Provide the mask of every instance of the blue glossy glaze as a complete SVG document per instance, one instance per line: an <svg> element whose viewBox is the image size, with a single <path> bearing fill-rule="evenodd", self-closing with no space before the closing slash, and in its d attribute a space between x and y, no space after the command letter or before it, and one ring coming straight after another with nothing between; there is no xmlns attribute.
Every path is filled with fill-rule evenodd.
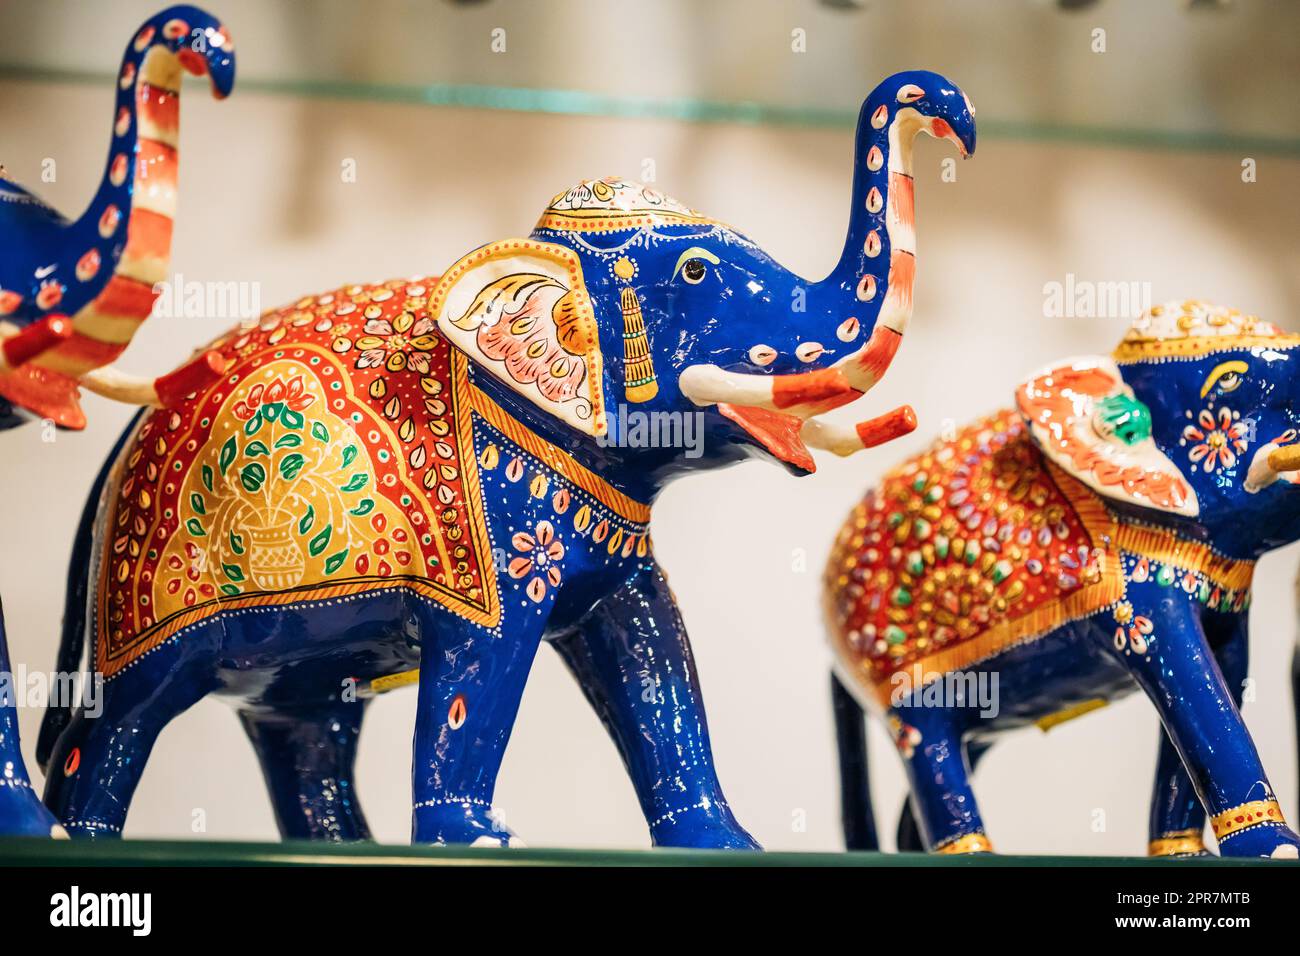
<svg viewBox="0 0 1300 956"><path fill-rule="evenodd" d="M328 839L364 838L352 763L366 695L394 676L418 668L419 702L413 753L413 840L507 845L516 838L491 805L495 781L532 661L543 639L556 646L609 731L626 764L656 845L751 848L757 844L734 818L715 773L700 689L684 625L648 542L649 505L674 476L756 455L781 461L799 474L813 469L800 435L844 453L908 430L906 415L869 429L839 433L805 428L823 411L857 398L884 373L911 311L910 143L919 131L951 140L967 155L976 145L970 104L952 83L934 74L914 71L886 79L865 103L859 127L849 238L829 278L810 283L782 268L746 237L638 185L615 180L589 181L557 196L528 240L505 240L468 255L430 292L421 284L411 336L423 338L424 320L446 320L422 346L420 362L441 363L447 339L466 350L473 395L472 453L479 464L479 495L500 589L500 623L480 624L415 591L421 581L332 597L226 609L219 603L109 677L100 719L50 712L42 736L41 761L51 768L45 798L75 837L119 834L154 738L168 720L210 692L227 697L240 711L261 759L283 834ZM570 287L568 320L589 300L603 372L580 386L605 395L606 434L598 434L588 406L577 419L484 357L476 343L451 337L478 305L441 314L436 303L481 261L510 255L523 242L530 251L529 274L563 263L566 275L531 280L533 288ZM389 320L339 310L346 295L365 308L393 301L388 286L304 298L304 319L266 361L289 363L293 346L314 347L317 328L347 376L382 361ZM240 337L237 331L213 346L232 359L228 396L254 374L251 363L280 319ZM629 445L636 413L665 415L703 440L659 446ZM379 392L366 388L380 409L415 381L414 359L390 357ZM66 611L63 656L74 659L95 624L74 601ZM631 341L642 336L657 389L646 392ZM104 559L100 554L74 564L72 593L85 592L85 569ZM636 213L630 217L601 205L611 195L625 197ZM194 424L152 416L164 436ZM522 292L508 316L532 316ZM445 399L454 388L440 381L424 392ZM485 309L494 328L500 291ZM97 486L84 519L90 522L100 493Z"/></svg>
<svg viewBox="0 0 1300 956"><path fill-rule="evenodd" d="M83 214L71 221L16 182L0 177L0 320L0 341L35 329L33 323L59 316L70 316L73 338L103 347L94 334L83 335L75 320L95 305L123 264L130 232L140 218L152 220L151 240L170 241L169 202L151 199L142 218L137 211L137 192L154 184L137 181L141 167L163 173L174 183L175 151L160 160L157 153L141 154L142 143L152 142L141 130L143 84L138 84L146 60L154 51L163 53L191 72L207 72L217 97L229 94L234 80L234 54L221 23L195 6L170 7L145 22L128 43L119 74L107 163L101 184ZM76 382L70 370L89 371L109 360L102 350L91 360L65 366L68 376L44 366L33 374L33 366L65 343L49 339L43 349L13 368L0 364L0 430L7 430L39 416L74 429L85 425L76 401ZM0 704L0 834L49 835L57 822L34 795L22 758L17 733L16 702L8 693ZM12 674L0 613L0 674ZM80 669L77 656L61 662L60 673L69 674ZM165 137L175 134L152 126L149 134ZM151 298L136 305L147 314ZM158 246L149 245L156 260Z"/></svg>
<svg viewBox="0 0 1300 956"><path fill-rule="evenodd" d="M1122 498L1112 485L1097 485L1121 543L1122 598L964 667L961 672L997 685L997 714L981 715L979 707L921 702L923 691L914 691L885 712L918 732L909 739L904 761L911 784L912 807L926 847L988 848L971 784L969 748L990 744L1003 732L1141 689L1155 705L1164 726L1150 813L1151 852L1162 854L1204 853L1199 840L1209 812L1225 829L1218 843L1222 855L1294 857L1300 838L1285 824L1239 708L1248 668L1249 562L1300 537L1300 489L1294 471L1265 469L1273 454L1291 449L1300 421L1300 338L1272 333L1225 338L1203 354L1156 356L1150 343L1136 353L1116 352L1123 385L1150 412L1152 440L1199 505L1194 515ZM864 752L848 735L853 725L841 722L843 785L849 800L865 786ZM1199 556L1212 560L1221 572L1234 560L1245 574L1245 589L1232 591L1203 574ZM1176 549L1160 560L1134 540L1135 531ZM859 806L847 820L849 836L862 843L866 811ZM1251 807L1257 825L1234 827L1229 821ZM1083 367L1091 359L1061 362L1061 368ZM1144 629L1135 641L1126 636L1138 622ZM1107 439L1092 435L1084 440L1102 447Z"/></svg>

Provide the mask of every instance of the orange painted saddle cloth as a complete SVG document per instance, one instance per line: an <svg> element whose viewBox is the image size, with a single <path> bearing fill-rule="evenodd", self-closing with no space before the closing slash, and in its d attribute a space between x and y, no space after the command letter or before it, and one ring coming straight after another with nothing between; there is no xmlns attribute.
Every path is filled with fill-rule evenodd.
<svg viewBox="0 0 1300 956"><path fill-rule="evenodd" d="M1114 519L1094 493L1044 460L1015 412L1003 411L978 421L887 475L881 486L858 505L839 534L828 568L826 583L833 644L844 673L886 706L898 671L914 677L919 664L924 683L937 674L969 666L1018 643L1032 639L1065 622L1099 610L1122 597L1123 584Z"/></svg>
<svg viewBox="0 0 1300 956"><path fill-rule="evenodd" d="M185 627L221 610L335 597L387 587L407 587L469 620L491 627L499 623L500 607L472 445L469 384L465 357L437 333L425 309L434 280L401 280L309 297L222 337L212 346L231 364L226 377L179 408L146 415L106 490L103 532L108 544L97 587L96 666L109 677Z"/></svg>

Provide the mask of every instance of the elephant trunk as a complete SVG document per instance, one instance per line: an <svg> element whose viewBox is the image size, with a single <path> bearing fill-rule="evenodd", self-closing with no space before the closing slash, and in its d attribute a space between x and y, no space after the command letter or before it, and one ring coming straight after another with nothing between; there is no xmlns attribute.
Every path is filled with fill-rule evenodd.
<svg viewBox="0 0 1300 956"><path fill-rule="evenodd" d="M113 270L97 295L76 313L70 339L39 358L35 364L47 372L76 379L117 359L152 310L157 293L154 286L168 276L176 196L180 83L182 71L209 76L215 96L227 96L233 84L234 60L231 38L219 21L194 7L182 6L165 10L147 22L128 45L122 61L109 156L99 190L82 217L68 228L70 235L95 237L96 245L80 251L75 274L80 281L93 282L101 266L101 248L117 255L115 261L102 263Z"/></svg>

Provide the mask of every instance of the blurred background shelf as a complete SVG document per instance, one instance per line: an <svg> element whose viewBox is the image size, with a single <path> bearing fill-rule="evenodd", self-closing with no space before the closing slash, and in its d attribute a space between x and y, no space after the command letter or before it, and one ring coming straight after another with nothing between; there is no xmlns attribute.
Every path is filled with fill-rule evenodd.
<svg viewBox="0 0 1300 956"><path fill-rule="evenodd" d="M921 67L942 72L979 94L981 136L1300 157L1300 101L1292 86L1300 68L1300 4L1247 0L982 0L717 0L713 2L616 0L371 0L363 4L340 0L215 0L208 5L232 28L239 62L239 92L538 112L695 121L850 126L864 94L891 71ZM157 10L161 0L127 0L91 5L71 0L17 0L0 9L0 78L103 83L118 67L123 23L138 22Z"/></svg>
<svg viewBox="0 0 1300 956"><path fill-rule="evenodd" d="M201 841L146 841L74 842L18 838L0 839L0 866L540 866L655 866L828 867L1060 867L1279 866L1274 861L1213 858L1175 861L1144 858L975 855L957 856L872 853L757 853L675 850L589 850L546 848L499 849L365 844L325 845L302 842L270 843Z"/></svg>

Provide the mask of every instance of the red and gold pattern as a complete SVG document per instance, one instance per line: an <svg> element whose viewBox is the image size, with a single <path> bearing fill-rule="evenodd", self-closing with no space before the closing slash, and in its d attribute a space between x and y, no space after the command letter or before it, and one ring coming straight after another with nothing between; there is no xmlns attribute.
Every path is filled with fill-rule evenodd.
<svg viewBox="0 0 1300 956"><path fill-rule="evenodd" d="M1252 801L1213 816L1210 821L1215 838L1220 841L1242 830L1265 823L1285 824L1280 806L1277 800L1264 800Z"/></svg>
<svg viewBox="0 0 1300 956"><path fill-rule="evenodd" d="M223 609L314 600L388 587L405 587L489 628L499 622L500 608L471 437L471 397L466 358L432 330L426 307L432 279L354 286L305 299L221 338L212 346L231 366L221 381L176 408L154 412L143 420L106 491L108 551L97 590L96 665L108 678L182 629Z"/></svg>
<svg viewBox="0 0 1300 956"><path fill-rule="evenodd" d="M895 470L855 510L838 537L828 568L826 581L833 645L844 666L884 705L889 701L891 675L920 664L926 673L940 673L970 665L1120 599L1124 587L1114 519L1096 494L1043 459L1017 413L1004 411L982 419Z"/></svg>

